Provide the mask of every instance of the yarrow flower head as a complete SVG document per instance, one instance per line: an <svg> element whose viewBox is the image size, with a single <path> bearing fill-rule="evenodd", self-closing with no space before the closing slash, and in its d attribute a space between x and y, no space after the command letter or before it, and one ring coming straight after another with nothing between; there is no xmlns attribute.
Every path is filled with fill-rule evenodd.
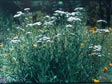
<svg viewBox="0 0 112 84"><path fill-rule="evenodd" d="M48 26L52 26L53 25L53 21L47 21L49 22L45 21L44 24L44 25L48 27Z"/></svg>
<svg viewBox="0 0 112 84"><path fill-rule="evenodd" d="M36 23L31 23L26 25L26 27L32 27L38 25L39 26L43 23L39 22L34 22Z"/></svg>
<svg viewBox="0 0 112 84"><path fill-rule="evenodd" d="M54 14L54 16L60 16L58 15L62 16L66 14L66 12L60 10L56 10Z"/></svg>
<svg viewBox="0 0 112 84"><path fill-rule="evenodd" d="M107 33L110 32L109 29L98 29L94 32L96 33L107 32Z"/></svg>
<svg viewBox="0 0 112 84"><path fill-rule="evenodd" d="M52 42L50 38L50 37L43 36L45 37L41 37L37 42L38 43L48 42Z"/></svg>
<svg viewBox="0 0 112 84"><path fill-rule="evenodd" d="M61 14L65 14L65 12L60 10L56 10L55 13Z"/></svg>
<svg viewBox="0 0 112 84"><path fill-rule="evenodd" d="M77 16L81 15L81 13L77 11L78 12L73 12L72 11L71 16Z"/></svg>
<svg viewBox="0 0 112 84"><path fill-rule="evenodd" d="M101 51L102 47L101 45L94 45L94 47L91 43L91 46L88 47L91 49L93 49L93 51Z"/></svg>
<svg viewBox="0 0 112 84"><path fill-rule="evenodd" d="M107 23L107 21L105 20L97 20L98 23L104 22L102 23Z"/></svg>
<svg viewBox="0 0 112 84"><path fill-rule="evenodd" d="M18 11L17 14L23 14L23 12L22 11Z"/></svg>
<svg viewBox="0 0 112 84"><path fill-rule="evenodd" d="M17 14L16 14L12 17L16 18L21 16L25 14L21 11L18 11Z"/></svg>
<svg viewBox="0 0 112 84"><path fill-rule="evenodd" d="M71 16L71 13L67 12L65 12L67 18Z"/></svg>
<svg viewBox="0 0 112 84"><path fill-rule="evenodd" d="M24 34L28 35L32 34L32 32L27 32Z"/></svg>
<svg viewBox="0 0 112 84"><path fill-rule="evenodd" d="M78 11L84 10L84 8L82 7L78 7L73 10Z"/></svg>
<svg viewBox="0 0 112 84"><path fill-rule="evenodd" d="M32 24L35 25L33 26L38 25L39 26L43 24L40 22L36 22Z"/></svg>
<svg viewBox="0 0 112 84"><path fill-rule="evenodd" d="M102 47L101 45L96 45L93 47L94 51L101 51Z"/></svg>
<svg viewBox="0 0 112 84"><path fill-rule="evenodd" d="M18 38L17 36L13 38L10 42L16 44L17 44L21 42Z"/></svg>
<svg viewBox="0 0 112 84"><path fill-rule="evenodd" d="M15 39L14 41L14 39L9 42L13 43L17 44L15 43L20 43L22 41Z"/></svg>
<svg viewBox="0 0 112 84"><path fill-rule="evenodd" d="M52 18L48 15L47 14L44 18L47 20L50 20Z"/></svg>
<svg viewBox="0 0 112 84"><path fill-rule="evenodd" d="M73 28L73 25L69 24L65 26L67 27L65 28Z"/></svg>
<svg viewBox="0 0 112 84"><path fill-rule="evenodd" d="M54 22L57 18L53 16L52 15L51 20L54 20Z"/></svg>
<svg viewBox="0 0 112 84"><path fill-rule="evenodd" d="M29 8L25 8L24 11L29 11L31 9Z"/></svg>
<svg viewBox="0 0 112 84"><path fill-rule="evenodd" d="M68 18L67 21L70 22L77 22L77 21L81 22L81 19L77 17L72 17L72 16Z"/></svg>

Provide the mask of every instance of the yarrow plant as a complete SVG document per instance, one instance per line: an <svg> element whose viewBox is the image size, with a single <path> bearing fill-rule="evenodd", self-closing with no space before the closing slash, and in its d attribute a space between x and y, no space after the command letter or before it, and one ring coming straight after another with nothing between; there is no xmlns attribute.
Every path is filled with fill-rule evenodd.
<svg viewBox="0 0 112 84"><path fill-rule="evenodd" d="M107 40L111 39L111 28L107 29L100 29L96 26L92 28L90 26L86 26L85 23L87 19L86 11L84 8L80 7L79 8L75 8L73 12L69 12L65 11L57 10L51 15L46 15L40 18L36 17L34 17L38 19L34 21L33 20L33 13L30 12L30 8L25 8L23 12L21 11L17 12L17 14L12 17L18 19L21 23L17 25L18 24L14 24L11 26L13 29L12 31L8 31L8 35L4 34L6 35L6 43L0 39L0 56L2 60L1 61L1 68L0 70L2 71L0 75L5 78L4 81L6 83L14 82L25 83L36 83L43 82L41 83L50 82L93 82L97 83L101 81L102 81L102 73L106 73L110 70L112 65L110 61L109 62L107 67L106 63L107 59L112 59L109 57L112 53L111 54L112 45L108 43L110 42ZM110 35L109 39L106 39L106 38L108 34ZM107 43L103 45L102 41ZM104 35L104 37L101 36ZM103 70L102 72L100 71Z"/></svg>

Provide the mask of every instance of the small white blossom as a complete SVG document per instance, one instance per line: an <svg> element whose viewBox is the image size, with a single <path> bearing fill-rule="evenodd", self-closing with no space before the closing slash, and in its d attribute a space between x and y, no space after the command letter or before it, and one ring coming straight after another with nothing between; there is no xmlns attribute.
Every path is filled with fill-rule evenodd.
<svg viewBox="0 0 112 84"><path fill-rule="evenodd" d="M24 34L29 35L33 32L27 32Z"/></svg>
<svg viewBox="0 0 112 84"><path fill-rule="evenodd" d="M71 13L67 12L65 13L67 18L71 16Z"/></svg>
<svg viewBox="0 0 112 84"><path fill-rule="evenodd" d="M101 51L102 47L101 45L94 45L93 47L94 51Z"/></svg>
<svg viewBox="0 0 112 84"><path fill-rule="evenodd" d="M107 23L107 21L105 20L97 20L98 23L103 22L103 23Z"/></svg>
<svg viewBox="0 0 112 84"><path fill-rule="evenodd" d="M30 8L26 8L23 10L28 11L30 10Z"/></svg>
<svg viewBox="0 0 112 84"><path fill-rule="evenodd" d="M68 18L67 21L72 22L77 21L81 21L81 19L76 17L72 17L72 16Z"/></svg>
<svg viewBox="0 0 112 84"><path fill-rule="evenodd" d="M58 16L58 13L55 13L52 15L57 16Z"/></svg>
<svg viewBox="0 0 112 84"><path fill-rule="evenodd" d="M7 31L10 31L10 28L7 28Z"/></svg>
<svg viewBox="0 0 112 84"><path fill-rule="evenodd" d="M21 42L18 38L18 36L16 36L9 42L12 43L16 43L14 44L19 43Z"/></svg>
<svg viewBox="0 0 112 84"><path fill-rule="evenodd" d="M111 32L107 29L105 29L104 32Z"/></svg>
<svg viewBox="0 0 112 84"><path fill-rule="evenodd" d="M13 38L14 40L18 39L18 36L17 36Z"/></svg>
<svg viewBox="0 0 112 84"><path fill-rule="evenodd" d="M107 32L107 33L110 32L109 29L98 29L94 32L96 33Z"/></svg>
<svg viewBox="0 0 112 84"><path fill-rule="evenodd" d="M68 28L73 28L73 25L69 24L65 26Z"/></svg>
<svg viewBox="0 0 112 84"><path fill-rule="evenodd" d="M35 25L33 26L38 25L39 26L43 24L40 22L36 22L32 24Z"/></svg>
<svg viewBox="0 0 112 84"><path fill-rule="evenodd" d="M31 23L29 24L27 24L26 27L33 27L33 24Z"/></svg>
<svg viewBox="0 0 112 84"><path fill-rule="evenodd" d="M52 26L53 25L53 21L48 21L50 22L45 21L44 24L46 26Z"/></svg>
<svg viewBox="0 0 112 84"><path fill-rule="evenodd" d="M99 54L97 55L100 57L103 55Z"/></svg>
<svg viewBox="0 0 112 84"><path fill-rule="evenodd" d="M44 17L49 19L50 17L51 16L47 15Z"/></svg>
<svg viewBox="0 0 112 84"><path fill-rule="evenodd" d="M39 26L43 23L39 22L34 22L36 23L31 23L26 25L26 27L32 27L38 25Z"/></svg>
<svg viewBox="0 0 112 84"><path fill-rule="evenodd" d="M94 47L93 46L89 46L90 49Z"/></svg>
<svg viewBox="0 0 112 84"><path fill-rule="evenodd" d="M56 16L60 15L61 16L66 14L66 12L60 10L56 10L54 14Z"/></svg>
<svg viewBox="0 0 112 84"><path fill-rule="evenodd" d="M74 36L75 35L76 37L75 33L71 33L69 34Z"/></svg>
<svg viewBox="0 0 112 84"><path fill-rule="evenodd" d="M89 48L91 48L89 49L93 48L93 44L90 44Z"/></svg>
<svg viewBox="0 0 112 84"><path fill-rule="evenodd" d="M48 37L44 37L39 40L50 40L50 38Z"/></svg>
<svg viewBox="0 0 112 84"><path fill-rule="evenodd" d="M22 14L17 14L13 16L15 17L14 18L20 17Z"/></svg>
<svg viewBox="0 0 112 84"><path fill-rule="evenodd" d="M71 15L73 16L77 16L82 14L79 12L72 12Z"/></svg>
<svg viewBox="0 0 112 84"><path fill-rule="evenodd" d="M9 42L13 43L20 43L22 41L15 39L14 39Z"/></svg>
<svg viewBox="0 0 112 84"><path fill-rule="evenodd" d="M53 16L52 15L51 20L56 20L57 18Z"/></svg>
<svg viewBox="0 0 112 84"><path fill-rule="evenodd" d="M103 56L100 54L102 53L97 52L93 52L88 55L90 56L94 56L95 55L99 57Z"/></svg>
<svg viewBox="0 0 112 84"><path fill-rule="evenodd" d="M18 11L17 14L23 14L23 12L22 11Z"/></svg>
<svg viewBox="0 0 112 84"><path fill-rule="evenodd" d="M45 36L41 38L36 42L40 43L38 42L52 42L50 38Z"/></svg>
<svg viewBox="0 0 112 84"><path fill-rule="evenodd" d="M44 35L40 35L36 36L36 38L39 38L43 36Z"/></svg>
<svg viewBox="0 0 112 84"><path fill-rule="evenodd" d="M55 13L61 14L65 14L65 12L64 11L56 10Z"/></svg>
<svg viewBox="0 0 112 84"><path fill-rule="evenodd" d="M37 43L41 43L43 41L39 40L38 39Z"/></svg>
<svg viewBox="0 0 112 84"><path fill-rule="evenodd" d="M84 10L84 8L80 7L73 9L76 11Z"/></svg>
<svg viewBox="0 0 112 84"><path fill-rule="evenodd" d="M12 17L16 18L21 16L25 14L21 12L23 11L18 11L17 14L16 14Z"/></svg>

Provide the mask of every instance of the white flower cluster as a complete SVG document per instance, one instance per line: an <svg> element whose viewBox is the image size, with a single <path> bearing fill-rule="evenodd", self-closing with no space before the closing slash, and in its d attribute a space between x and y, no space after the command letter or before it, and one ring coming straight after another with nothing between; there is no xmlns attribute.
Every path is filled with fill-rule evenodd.
<svg viewBox="0 0 112 84"><path fill-rule="evenodd" d="M102 23L107 23L107 21L105 20L97 20L98 23L104 22Z"/></svg>
<svg viewBox="0 0 112 84"><path fill-rule="evenodd" d="M31 23L26 25L26 27L32 27L38 25L39 26L43 24L40 22L34 22L36 23Z"/></svg>
<svg viewBox="0 0 112 84"><path fill-rule="evenodd" d="M54 14L54 16L61 15L65 15L66 17L73 16L81 15L81 12L80 11L70 12L72 13L63 11L57 10L56 10Z"/></svg>
<svg viewBox="0 0 112 84"><path fill-rule="evenodd" d="M70 12L72 13L68 12L61 11L59 10L55 11L55 15L62 15L60 16L64 15L65 16L67 21L70 22L81 22L81 18L83 18L83 15L81 13L82 10L83 12L84 8L80 7L74 9L75 12Z"/></svg>
<svg viewBox="0 0 112 84"><path fill-rule="evenodd" d="M85 9L83 7L79 7L74 9L76 11L81 11Z"/></svg>
<svg viewBox="0 0 112 84"><path fill-rule="evenodd" d="M61 16L67 13L65 12L60 10L56 10L54 14L55 15L61 15Z"/></svg>
<svg viewBox="0 0 112 84"><path fill-rule="evenodd" d="M80 18L74 17L72 17L72 16L68 18L67 21L72 22L80 21L79 22L82 20Z"/></svg>
<svg viewBox="0 0 112 84"><path fill-rule="evenodd" d="M106 33L110 32L109 29L98 29L94 32L97 33L106 32Z"/></svg>
<svg viewBox="0 0 112 84"><path fill-rule="evenodd" d="M73 12L69 15L74 16L78 16L82 14L79 12Z"/></svg>
<svg viewBox="0 0 112 84"><path fill-rule="evenodd" d="M93 51L101 51L102 47L101 45L93 45L95 46L91 45L89 48L93 49Z"/></svg>
<svg viewBox="0 0 112 84"><path fill-rule="evenodd" d="M9 42L16 44L21 43L21 41L17 38L19 37L15 37Z"/></svg>
<svg viewBox="0 0 112 84"><path fill-rule="evenodd" d="M42 24L47 27L48 27L53 25L57 18L54 16L51 17L48 15L44 17L45 19L44 23Z"/></svg>
<svg viewBox="0 0 112 84"><path fill-rule="evenodd" d="M47 15L44 17L45 20L43 24L45 24L43 25L48 27L51 26L55 24L58 24L59 21L63 21L64 19L64 22L73 23L77 22L81 22L82 20L82 16L83 16L80 11L80 10L84 10L84 9L80 7L81 8L77 8L76 7L75 12L70 12L72 13L59 10L56 10L53 15L55 16L51 16ZM70 24L66 25L66 27L72 27L72 25L68 25ZM76 12L76 10L77 10L77 11Z"/></svg>
<svg viewBox="0 0 112 84"><path fill-rule="evenodd" d="M18 11L17 14L16 14L12 17L16 18L21 16L25 14L21 11Z"/></svg>
<svg viewBox="0 0 112 84"><path fill-rule="evenodd" d="M24 34L28 35L32 34L32 32L27 32Z"/></svg>
<svg viewBox="0 0 112 84"><path fill-rule="evenodd" d="M103 56L100 52L101 52L102 48L102 46L100 45L94 45L93 47L93 43L89 48L93 50L93 53L89 54L91 56L92 55L96 55L100 57Z"/></svg>
<svg viewBox="0 0 112 84"><path fill-rule="evenodd" d="M45 37L41 37L37 42L38 43L48 42L52 42L50 38L50 37L43 36Z"/></svg>
<svg viewBox="0 0 112 84"><path fill-rule="evenodd" d="M29 11L31 9L29 8L25 8L24 11Z"/></svg>
<svg viewBox="0 0 112 84"><path fill-rule="evenodd" d="M49 22L45 21L43 25L48 27L53 25L53 21L47 21Z"/></svg>
<svg viewBox="0 0 112 84"><path fill-rule="evenodd" d="M73 28L73 25L69 24L65 26L67 27L65 28Z"/></svg>
<svg viewBox="0 0 112 84"><path fill-rule="evenodd" d="M93 47L94 51L101 51L102 47L101 45L94 45Z"/></svg>

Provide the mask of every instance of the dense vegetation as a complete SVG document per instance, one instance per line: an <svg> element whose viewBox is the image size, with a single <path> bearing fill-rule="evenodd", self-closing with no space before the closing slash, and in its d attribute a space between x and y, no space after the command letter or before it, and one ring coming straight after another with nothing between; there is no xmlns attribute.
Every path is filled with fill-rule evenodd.
<svg viewBox="0 0 112 84"><path fill-rule="evenodd" d="M7 17L4 14L5 10L2 15L2 13L1 12L0 23L0 78L0 82L3 83L10 83L14 82L27 83L34 83L43 82L41 83L50 82L67 82L65 83L72 82L112 82L111 76L112 70L112 44L112 40L111 35L112 37L111 17L110 19L111 13L108 21L108 17L107 17L103 17L108 13L103 13L103 14L100 19L99 17L100 12L89 10L88 6L84 7L86 8L81 7L77 7L70 11L65 10L62 8L64 10L55 10L52 14L48 15L44 12L39 11L31 12L30 13L30 8L26 8L22 11L18 11L14 16L11 15ZM99 6L97 1L93 3L97 5ZM78 6L81 5L82 4L78 4ZM77 3L81 3L79 2L77 1ZM97 8L94 10L98 10Z"/></svg>

